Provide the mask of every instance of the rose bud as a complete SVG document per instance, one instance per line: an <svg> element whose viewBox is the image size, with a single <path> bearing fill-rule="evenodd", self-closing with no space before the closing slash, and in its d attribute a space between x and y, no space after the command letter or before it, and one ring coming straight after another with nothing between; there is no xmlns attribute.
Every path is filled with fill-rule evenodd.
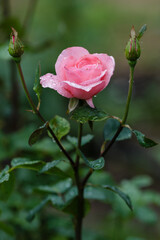
<svg viewBox="0 0 160 240"><path fill-rule="evenodd" d="M13 28L12 27L12 32L10 36L9 49L8 48L9 53L15 60L15 61L17 60L18 61L23 53L24 53L24 47L22 43L18 37L18 32Z"/></svg>
<svg viewBox="0 0 160 240"><path fill-rule="evenodd" d="M134 27L134 25L131 30L131 33L130 38L126 46L125 50L125 54L127 59L132 62L132 61L136 61L140 56L141 51L139 41L136 35Z"/></svg>

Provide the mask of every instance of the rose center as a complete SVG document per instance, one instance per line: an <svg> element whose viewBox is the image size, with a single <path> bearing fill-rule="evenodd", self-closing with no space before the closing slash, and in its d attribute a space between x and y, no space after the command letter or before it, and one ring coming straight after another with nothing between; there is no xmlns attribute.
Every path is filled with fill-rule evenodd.
<svg viewBox="0 0 160 240"><path fill-rule="evenodd" d="M84 56L77 62L75 66L78 68L82 68L85 67L85 69L88 65L89 69L92 64L92 66L94 65L95 67L99 65L100 64L101 64L100 60L96 57L92 55L88 55L90 56Z"/></svg>

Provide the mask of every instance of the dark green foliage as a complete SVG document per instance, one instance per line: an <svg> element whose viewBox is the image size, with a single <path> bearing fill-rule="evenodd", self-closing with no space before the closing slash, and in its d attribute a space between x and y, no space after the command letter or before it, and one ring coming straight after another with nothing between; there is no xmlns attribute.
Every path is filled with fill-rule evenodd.
<svg viewBox="0 0 160 240"><path fill-rule="evenodd" d="M112 140L112 139L120 127L121 124L117 119L111 118L107 120L106 123L104 127L104 137L105 141ZM116 141L120 141L124 140L129 139L132 137L132 132L129 128L125 126L120 133L116 139Z"/></svg>
<svg viewBox="0 0 160 240"><path fill-rule="evenodd" d="M9 176L8 169L9 171L9 166L7 165L0 173L0 183L2 183L9 180Z"/></svg>
<svg viewBox="0 0 160 240"><path fill-rule="evenodd" d="M37 142L40 138L42 134L46 131L48 123L47 121L45 124L34 131L29 138L29 141L28 142L30 146L31 146Z"/></svg>
<svg viewBox="0 0 160 240"><path fill-rule="evenodd" d="M81 142L81 146L83 146L88 143L92 140L94 136L90 134L85 135L87 136L82 136ZM69 136L67 136L67 140L76 147L77 147L78 141L79 140L75 137Z"/></svg>
<svg viewBox="0 0 160 240"><path fill-rule="evenodd" d="M85 105L75 109L71 114L71 119L76 120L76 121L81 123L85 123L89 121L102 121L108 118L108 115L106 113L95 108L92 108L88 106Z"/></svg>
<svg viewBox="0 0 160 240"><path fill-rule="evenodd" d="M103 185L102 187L106 189L110 190L117 194L123 199L130 209L131 210L133 210L131 200L129 196L117 188L118 187L107 185Z"/></svg>
<svg viewBox="0 0 160 240"><path fill-rule="evenodd" d="M69 133L70 129L70 125L69 123L66 119L59 116L55 116L52 120L49 121L49 124L54 133L59 140L61 140L61 138ZM48 132L50 137L52 137L50 133Z"/></svg>
<svg viewBox="0 0 160 240"><path fill-rule="evenodd" d="M105 163L104 160L104 159L105 158L101 157L95 160L91 161L89 161L81 151L77 150L80 156L84 161L87 166L95 170L98 170L103 168Z"/></svg>
<svg viewBox="0 0 160 240"><path fill-rule="evenodd" d="M133 132L135 135L140 145L146 148L149 148L154 146L158 144L157 143L150 139L145 137L145 135L139 131L135 130L133 130Z"/></svg>

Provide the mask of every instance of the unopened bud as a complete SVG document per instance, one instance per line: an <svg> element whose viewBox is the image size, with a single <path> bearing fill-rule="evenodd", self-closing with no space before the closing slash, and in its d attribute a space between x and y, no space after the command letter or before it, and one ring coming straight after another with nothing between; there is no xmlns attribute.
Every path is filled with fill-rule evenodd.
<svg viewBox="0 0 160 240"><path fill-rule="evenodd" d="M9 49L8 48L9 54L16 60L14 61L19 61L21 56L24 52L24 47L22 43L18 37L18 32L13 28L12 27L12 32L10 36Z"/></svg>
<svg viewBox="0 0 160 240"><path fill-rule="evenodd" d="M131 30L131 33L130 38L126 46L125 50L125 54L127 59L132 62L135 62L140 56L141 51L139 41L136 35L134 27L134 25Z"/></svg>

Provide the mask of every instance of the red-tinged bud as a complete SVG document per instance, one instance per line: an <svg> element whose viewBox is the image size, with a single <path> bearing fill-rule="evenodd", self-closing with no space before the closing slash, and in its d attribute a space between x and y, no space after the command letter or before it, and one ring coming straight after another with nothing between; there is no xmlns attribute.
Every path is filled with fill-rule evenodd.
<svg viewBox="0 0 160 240"><path fill-rule="evenodd" d="M9 53L14 59L15 61L19 62L20 60L21 55L24 53L24 47L22 43L18 37L18 32L13 28L12 27L12 32L10 36L9 49L8 48Z"/></svg>
<svg viewBox="0 0 160 240"><path fill-rule="evenodd" d="M131 33L130 38L126 46L125 51L126 58L131 62L136 62L136 60L140 57L141 51L139 41L136 35L134 27L134 25L131 30Z"/></svg>

